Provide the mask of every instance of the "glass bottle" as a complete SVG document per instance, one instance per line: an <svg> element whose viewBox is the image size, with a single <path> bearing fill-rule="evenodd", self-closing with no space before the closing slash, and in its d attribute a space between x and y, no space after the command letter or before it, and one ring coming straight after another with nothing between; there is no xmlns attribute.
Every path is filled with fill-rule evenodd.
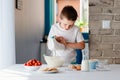
<svg viewBox="0 0 120 80"><path fill-rule="evenodd" d="M83 56L81 64L81 71L89 71L89 62L86 51L83 51L82 56Z"/></svg>

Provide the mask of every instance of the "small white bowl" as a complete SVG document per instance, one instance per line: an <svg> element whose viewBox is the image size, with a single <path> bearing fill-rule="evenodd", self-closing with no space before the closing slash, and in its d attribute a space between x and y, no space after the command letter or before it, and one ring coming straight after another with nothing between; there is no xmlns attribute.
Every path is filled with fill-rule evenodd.
<svg viewBox="0 0 120 80"><path fill-rule="evenodd" d="M30 71L34 71L39 69L41 67L39 66L24 66L25 68L26 69Z"/></svg>

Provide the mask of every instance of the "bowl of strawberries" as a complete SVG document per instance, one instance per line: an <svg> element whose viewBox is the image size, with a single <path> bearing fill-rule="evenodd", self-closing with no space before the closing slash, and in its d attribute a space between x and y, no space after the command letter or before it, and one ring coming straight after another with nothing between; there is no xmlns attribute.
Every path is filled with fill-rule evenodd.
<svg viewBox="0 0 120 80"><path fill-rule="evenodd" d="M43 63L36 59L31 59L26 62L24 64L25 69L29 70L30 71L34 71L39 69L42 64Z"/></svg>

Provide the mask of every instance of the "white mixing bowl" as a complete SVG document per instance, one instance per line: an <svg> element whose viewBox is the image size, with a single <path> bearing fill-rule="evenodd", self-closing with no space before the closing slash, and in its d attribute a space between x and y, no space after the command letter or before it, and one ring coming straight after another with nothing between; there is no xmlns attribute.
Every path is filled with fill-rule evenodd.
<svg viewBox="0 0 120 80"><path fill-rule="evenodd" d="M49 67L60 67L64 64L64 60L59 56L45 56L44 54L44 58Z"/></svg>

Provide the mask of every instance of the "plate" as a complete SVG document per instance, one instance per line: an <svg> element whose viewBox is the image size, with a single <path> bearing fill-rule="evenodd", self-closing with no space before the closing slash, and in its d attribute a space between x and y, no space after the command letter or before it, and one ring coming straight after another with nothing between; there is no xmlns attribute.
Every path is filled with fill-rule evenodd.
<svg viewBox="0 0 120 80"><path fill-rule="evenodd" d="M58 73L60 71L57 70L53 71L55 70L51 71L41 71L44 73Z"/></svg>

